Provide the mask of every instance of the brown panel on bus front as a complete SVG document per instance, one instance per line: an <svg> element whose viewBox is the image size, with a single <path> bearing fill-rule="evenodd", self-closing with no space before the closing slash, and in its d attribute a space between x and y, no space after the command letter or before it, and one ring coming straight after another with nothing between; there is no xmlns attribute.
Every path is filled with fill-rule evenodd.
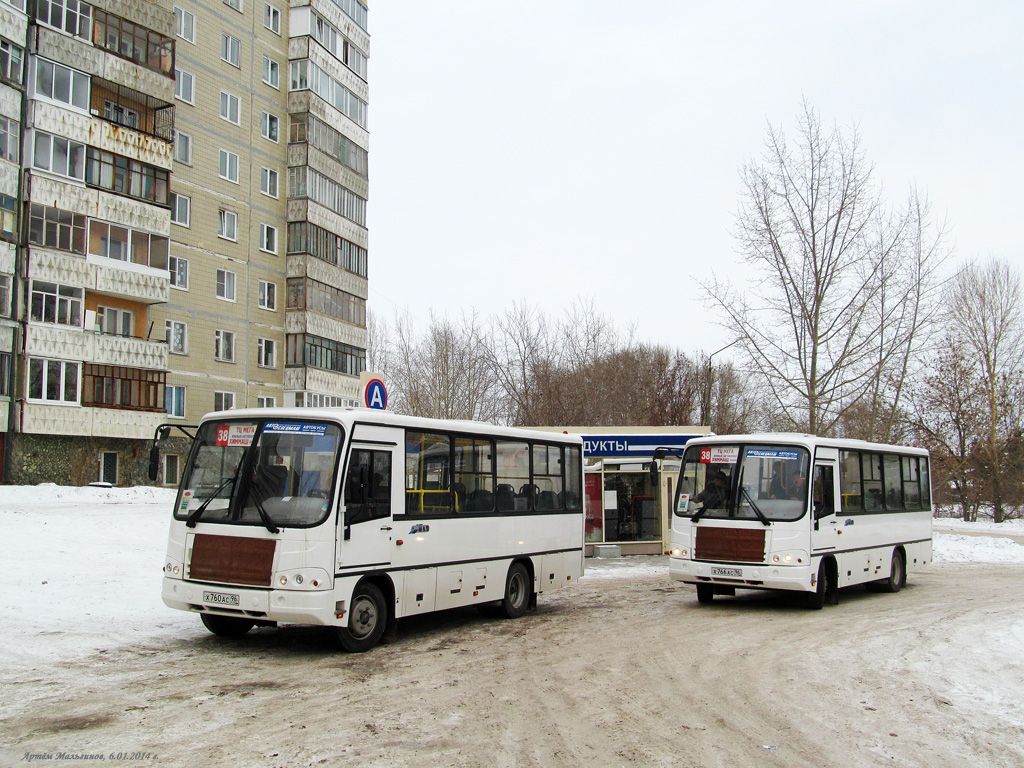
<svg viewBox="0 0 1024 768"><path fill-rule="evenodd" d="M276 542L272 540L202 534L195 534L189 572L189 578L194 580L257 586L270 586Z"/></svg>
<svg viewBox="0 0 1024 768"><path fill-rule="evenodd" d="M765 530L712 527L702 525L696 529L695 550L695 559L702 560L737 562L764 562L765 552Z"/></svg>

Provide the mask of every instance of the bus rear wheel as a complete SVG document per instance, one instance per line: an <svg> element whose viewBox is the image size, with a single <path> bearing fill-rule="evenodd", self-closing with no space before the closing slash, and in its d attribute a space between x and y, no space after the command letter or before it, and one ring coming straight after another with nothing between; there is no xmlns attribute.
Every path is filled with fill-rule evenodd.
<svg viewBox="0 0 1024 768"><path fill-rule="evenodd" d="M254 621L241 618L203 613L201 617L202 622L207 629L214 634L221 637L239 637L245 634L255 625Z"/></svg>
<svg viewBox="0 0 1024 768"><path fill-rule="evenodd" d="M697 596L698 602L702 604L708 604L713 602L714 596L714 592L713 587L709 584L698 583L696 586Z"/></svg>
<svg viewBox="0 0 1024 768"><path fill-rule="evenodd" d="M499 607L500 614L506 618L512 619L522 616L528 605L530 594L530 587L528 573L523 564L516 562L510 567L506 579L505 593Z"/></svg>
<svg viewBox="0 0 1024 768"><path fill-rule="evenodd" d="M361 653L369 650L377 644L382 637L387 621L387 608L383 594L377 586L371 583L366 583L358 586L353 594L347 627L337 627L337 637L340 644L346 651L353 653Z"/></svg>

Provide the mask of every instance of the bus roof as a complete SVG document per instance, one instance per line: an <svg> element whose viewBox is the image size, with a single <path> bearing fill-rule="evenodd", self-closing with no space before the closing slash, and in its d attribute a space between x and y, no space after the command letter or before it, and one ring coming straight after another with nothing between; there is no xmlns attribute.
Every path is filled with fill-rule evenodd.
<svg viewBox="0 0 1024 768"><path fill-rule="evenodd" d="M582 445L582 437L577 434L558 432L544 432L532 429L505 426L469 420L437 419L402 415L376 409L341 407L311 408L287 407L237 409L207 413L200 422L246 419L289 419L304 420L313 419L334 421L345 426L351 426L356 423L440 431L479 433L531 441L562 442Z"/></svg>
<svg viewBox="0 0 1024 768"><path fill-rule="evenodd" d="M928 455L927 449L916 446L877 443L856 439L832 438L819 437L808 433L784 432L712 435L693 438L686 444L747 443L777 443L801 445L810 449L816 446L865 450L902 452Z"/></svg>

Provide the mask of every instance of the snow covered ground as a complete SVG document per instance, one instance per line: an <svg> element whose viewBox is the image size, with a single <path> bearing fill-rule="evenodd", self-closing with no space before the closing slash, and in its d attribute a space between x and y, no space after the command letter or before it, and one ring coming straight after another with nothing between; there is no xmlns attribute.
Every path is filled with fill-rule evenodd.
<svg viewBox="0 0 1024 768"><path fill-rule="evenodd" d="M0 663L9 666L31 665L35 659L68 659L126 644L142 645L206 634L195 616L166 608L159 597L162 567L174 490L145 487L127 488L64 487L49 484L32 487L0 485L0 530L3 536L7 584L0 607ZM1024 563L1024 546L1009 538L998 537L998 533L1024 537L1024 521L1012 521L996 526L990 523L967 524L957 520L941 519L935 521L934 554L935 563ZM587 559L586 578L627 579L667 572L664 558L633 557L614 559ZM967 535L981 531L997 537Z"/></svg>

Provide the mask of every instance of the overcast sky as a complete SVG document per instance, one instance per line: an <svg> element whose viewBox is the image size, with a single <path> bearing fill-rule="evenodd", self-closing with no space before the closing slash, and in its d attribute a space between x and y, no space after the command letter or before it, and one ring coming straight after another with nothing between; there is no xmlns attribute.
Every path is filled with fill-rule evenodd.
<svg viewBox="0 0 1024 768"><path fill-rule="evenodd" d="M795 136L794 119L805 97L827 124L858 125L867 156L894 203L915 183L951 226L959 259L1000 257L1024 267L1020 190L1024 172L1024 1L970 3L923 0L796 1L582 0L376 0L370 3L370 310L387 319L408 311L421 331L433 312L455 317L472 307L489 317L523 299L555 317L580 298L645 340L689 352L717 350L726 340L713 312L702 306L698 281L716 275L737 278L739 261L732 231L740 197L739 167L760 154L769 121Z"/></svg>

